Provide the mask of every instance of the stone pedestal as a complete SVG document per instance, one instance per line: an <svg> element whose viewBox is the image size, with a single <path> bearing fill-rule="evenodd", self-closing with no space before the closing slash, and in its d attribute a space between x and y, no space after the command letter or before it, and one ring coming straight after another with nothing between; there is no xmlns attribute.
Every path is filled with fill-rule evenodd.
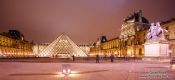
<svg viewBox="0 0 175 80"><path fill-rule="evenodd" d="M144 56L143 60L150 61L157 61L166 62L170 61L169 52L169 45L167 41L147 41L144 45Z"/></svg>

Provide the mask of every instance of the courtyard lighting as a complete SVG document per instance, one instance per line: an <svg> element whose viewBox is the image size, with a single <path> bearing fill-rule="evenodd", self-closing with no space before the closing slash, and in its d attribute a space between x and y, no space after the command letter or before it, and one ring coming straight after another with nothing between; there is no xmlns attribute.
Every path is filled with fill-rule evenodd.
<svg viewBox="0 0 175 80"><path fill-rule="evenodd" d="M69 64L62 64L62 74L66 75L70 75L71 73L71 65Z"/></svg>
<svg viewBox="0 0 175 80"><path fill-rule="evenodd" d="M171 69L175 70L175 64L173 64L172 66L171 64Z"/></svg>

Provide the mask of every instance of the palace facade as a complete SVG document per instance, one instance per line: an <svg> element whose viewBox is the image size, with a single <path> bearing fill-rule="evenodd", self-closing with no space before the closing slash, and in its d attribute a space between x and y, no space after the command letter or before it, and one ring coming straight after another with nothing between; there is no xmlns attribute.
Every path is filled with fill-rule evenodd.
<svg viewBox="0 0 175 80"><path fill-rule="evenodd" d="M170 51L169 52L171 56L175 57L175 19L172 19L165 22L162 22L161 26L162 24L162 28L166 29L168 31L165 35L169 42L169 47Z"/></svg>
<svg viewBox="0 0 175 80"><path fill-rule="evenodd" d="M15 30L9 30L9 32L4 32L0 34L0 55L1 59L3 57L9 58L22 57L30 57L34 56L32 50L33 52L32 47L33 45L27 41L25 40L24 39L23 33L22 35L19 31Z"/></svg>
<svg viewBox="0 0 175 80"><path fill-rule="evenodd" d="M113 54L117 57L143 57L144 55L144 44L146 40L145 37L149 28L150 24L148 20L144 17L142 15L142 11L137 11L139 12L135 12L131 15L125 18L121 27L121 33L118 37L108 40L106 38L106 42L104 39L101 38L105 36L101 36L97 42L93 44L93 48L92 46L90 50L90 55L98 55L96 54L103 55L109 55ZM166 22L162 22L161 25L161 26L169 32L165 33L166 38L170 41L170 51L173 56L175 52L175 32L175 23L174 19L171 20Z"/></svg>
<svg viewBox="0 0 175 80"><path fill-rule="evenodd" d="M142 11L137 11L139 12L134 12L133 14L129 16L124 19L121 28L121 32L119 36L112 39L107 40L106 36L100 36L98 40L92 45L77 45L81 50L90 56L94 56L98 54L101 55L105 55L109 56L112 54L113 54L117 57L143 57L144 55L144 44L146 40L145 37L147 34L150 24L148 20L144 17L142 15ZM41 53L49 44L36 44L30 43L24 39L24 36L19 31L15 30L10 30L7 32L0 33L0 58L7 58L26 57L37 57L37 55ZM175 57L175 19L172 19L165 22L161 22L161 27L167 30L167 31L165 34L166 39L169 41L169 53L170 55Z"/></svg>

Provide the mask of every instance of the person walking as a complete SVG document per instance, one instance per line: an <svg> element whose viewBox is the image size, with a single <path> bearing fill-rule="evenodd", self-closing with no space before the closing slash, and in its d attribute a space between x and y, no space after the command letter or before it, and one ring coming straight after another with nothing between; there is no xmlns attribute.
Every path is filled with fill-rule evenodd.
<svg viewBox="0 0 175 80"><path fill-rule="evenodd" d="M74 55L72 57L74 63L75 59L75 56Z"/></svg>
<svg viewBox="0 0 175 80"><path fill-rule="evenodd" d="M99 58L100 58L98 54L96 56L96 63L99 63Z"/></svg>
<svg viewBox="0 0 175 80"><path fill-rule="evenodd" d="M105 53L104 58L104 60L107 61L107 55Z"/></svg>
<svg viewBox="0 0 175 80"><path fill-rule="evenodd" d="M114 61L114 55L112 53L110 57L112 64Z"/></svg>

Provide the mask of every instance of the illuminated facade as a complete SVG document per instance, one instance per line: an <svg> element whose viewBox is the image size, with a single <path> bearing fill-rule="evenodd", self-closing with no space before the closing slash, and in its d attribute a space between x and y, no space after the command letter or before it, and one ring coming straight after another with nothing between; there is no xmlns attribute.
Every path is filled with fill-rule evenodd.
<svg viewBox="0 0 175 80"><path fill-rule="evenodd" d="M162 22L162 28L166 29L167 30L169 31L165 34L166 37L169 41L169 47L170 51L169 51L171 56L174 57L175 57L175 19L172 19L165 22Z"/></svg>
<svg viewBox="0 0 175 80"><path fill-rule="evenodd" d="M134 36L128 37L128 39L127 40L118 38L118 37L107 41L105 42L101 42L100 45L98 45L94 44L94 46L90 48L90 55L94 55L98 54L103 55L108 55L108 56L112 54L113 54L118 57L142 57L144 54L144 45L143 45L145 42L145 35L147 31L148 30L142 30L144 31L140 31L136 32L136 35Z"/></svg>
<svg viewBox="0 0 175 80"><path fill-rule="evenodd" d="M99 54L102 55L109 55L113 54L118 57L143 57L144 55L144 44L146 40L145 37L148 31L150 24L149 26L149 22L146 18L142 17L142 11L138 11L140 12L136 12L129 16L125 19L124 20L121 29L121 33L119 37L108 40L104 42L102 42L102 40L96 42L90 50L90 54L93 55ZM172 55L174 55L175 51L175 31L175 23L174 19L165 23L162 23L161 26L167 30L169 32L164 34L168 37L168 39L171 43L170 42L170 47Z"/></svg>
<svg viewBox="0 0 175 80"><path fill-rule="evenodd" d="M0 57L14 58L15 57L30 57L34 56L32 50L32 44L27 42L27 41L24 40L24 36L18 31L14 30L9 30L9 32L7 33L1 33L0 36Z"/></svg>
<svg viewBox="0 0 175 80"><path fill-rule="evenodd" d="M99 54L104 55L109 55L113 54L118 57L142 57L144 54L144 45L143 45L145 41L145 35L147 31L148 27L149 28L148 24L149 24L148 20L146 18L142 17L142 11L138 11L140 12L135 12L131 15L124 19L121 29L121 33L119 37L103 42L101 41L96 42L99 44L100 42L100 45L95 44L90 50L90 54L93 55Z"/></svg>
<svg viewBox="0 0 175 80"><path fill-rule="evenodd" d="M35 56L41 57L46 56L52 57L59 56L59 54L64 54L66 55L70 53L72 54L67 56L69 56L69 57L73 54L75 54L75 56L80 56L87 57L88 55L93 56L97 54L111 56L109 55L113 54L118 57L143 57L144 55L144 44L146 40L145 37L148 31L150 25L147 19L143 17L142 16L142 11L138 11L140 12L136 12L124 19L122 25L121 29L121 33L118 37L108 40L107 40L106 36L101 36L96 43L95 42L92 46L90 45L76 45L67 35L63 34L62 33L62 37L58 37L55 41L50 44L32 44L24 40L24 36L18 31L14 30L9 30L9 32L7 33L1 33L0 36L0 58L5 57L9 58L22 57L37 57ZM175 57L175 19L171 19L171 20L164 22L161 23L161 27L167 30L168 32L164 34L169 42L169 51L170 55Z"/></svg>
<svg viewBox="0 0 175 80"><path fill-rule="evenodd" d="M37 55L43 51L41 50L43 50L50 44L48 43L43 43L41 44L34 44L33 47L33 52L36 56Z"/></svg>
<svg viewBox="0 0 175 80"><path fill-rule="evenodd" d="M119 39L123 39L126 40L132 36L134 36L138 33L136 32L142 31L149 28L149 21L144 17L142 17L142 11L141 10L137 12L135 12L131 15L125 18L122 24L121 28L121 32L119 37L121 38Z"/></svg>

